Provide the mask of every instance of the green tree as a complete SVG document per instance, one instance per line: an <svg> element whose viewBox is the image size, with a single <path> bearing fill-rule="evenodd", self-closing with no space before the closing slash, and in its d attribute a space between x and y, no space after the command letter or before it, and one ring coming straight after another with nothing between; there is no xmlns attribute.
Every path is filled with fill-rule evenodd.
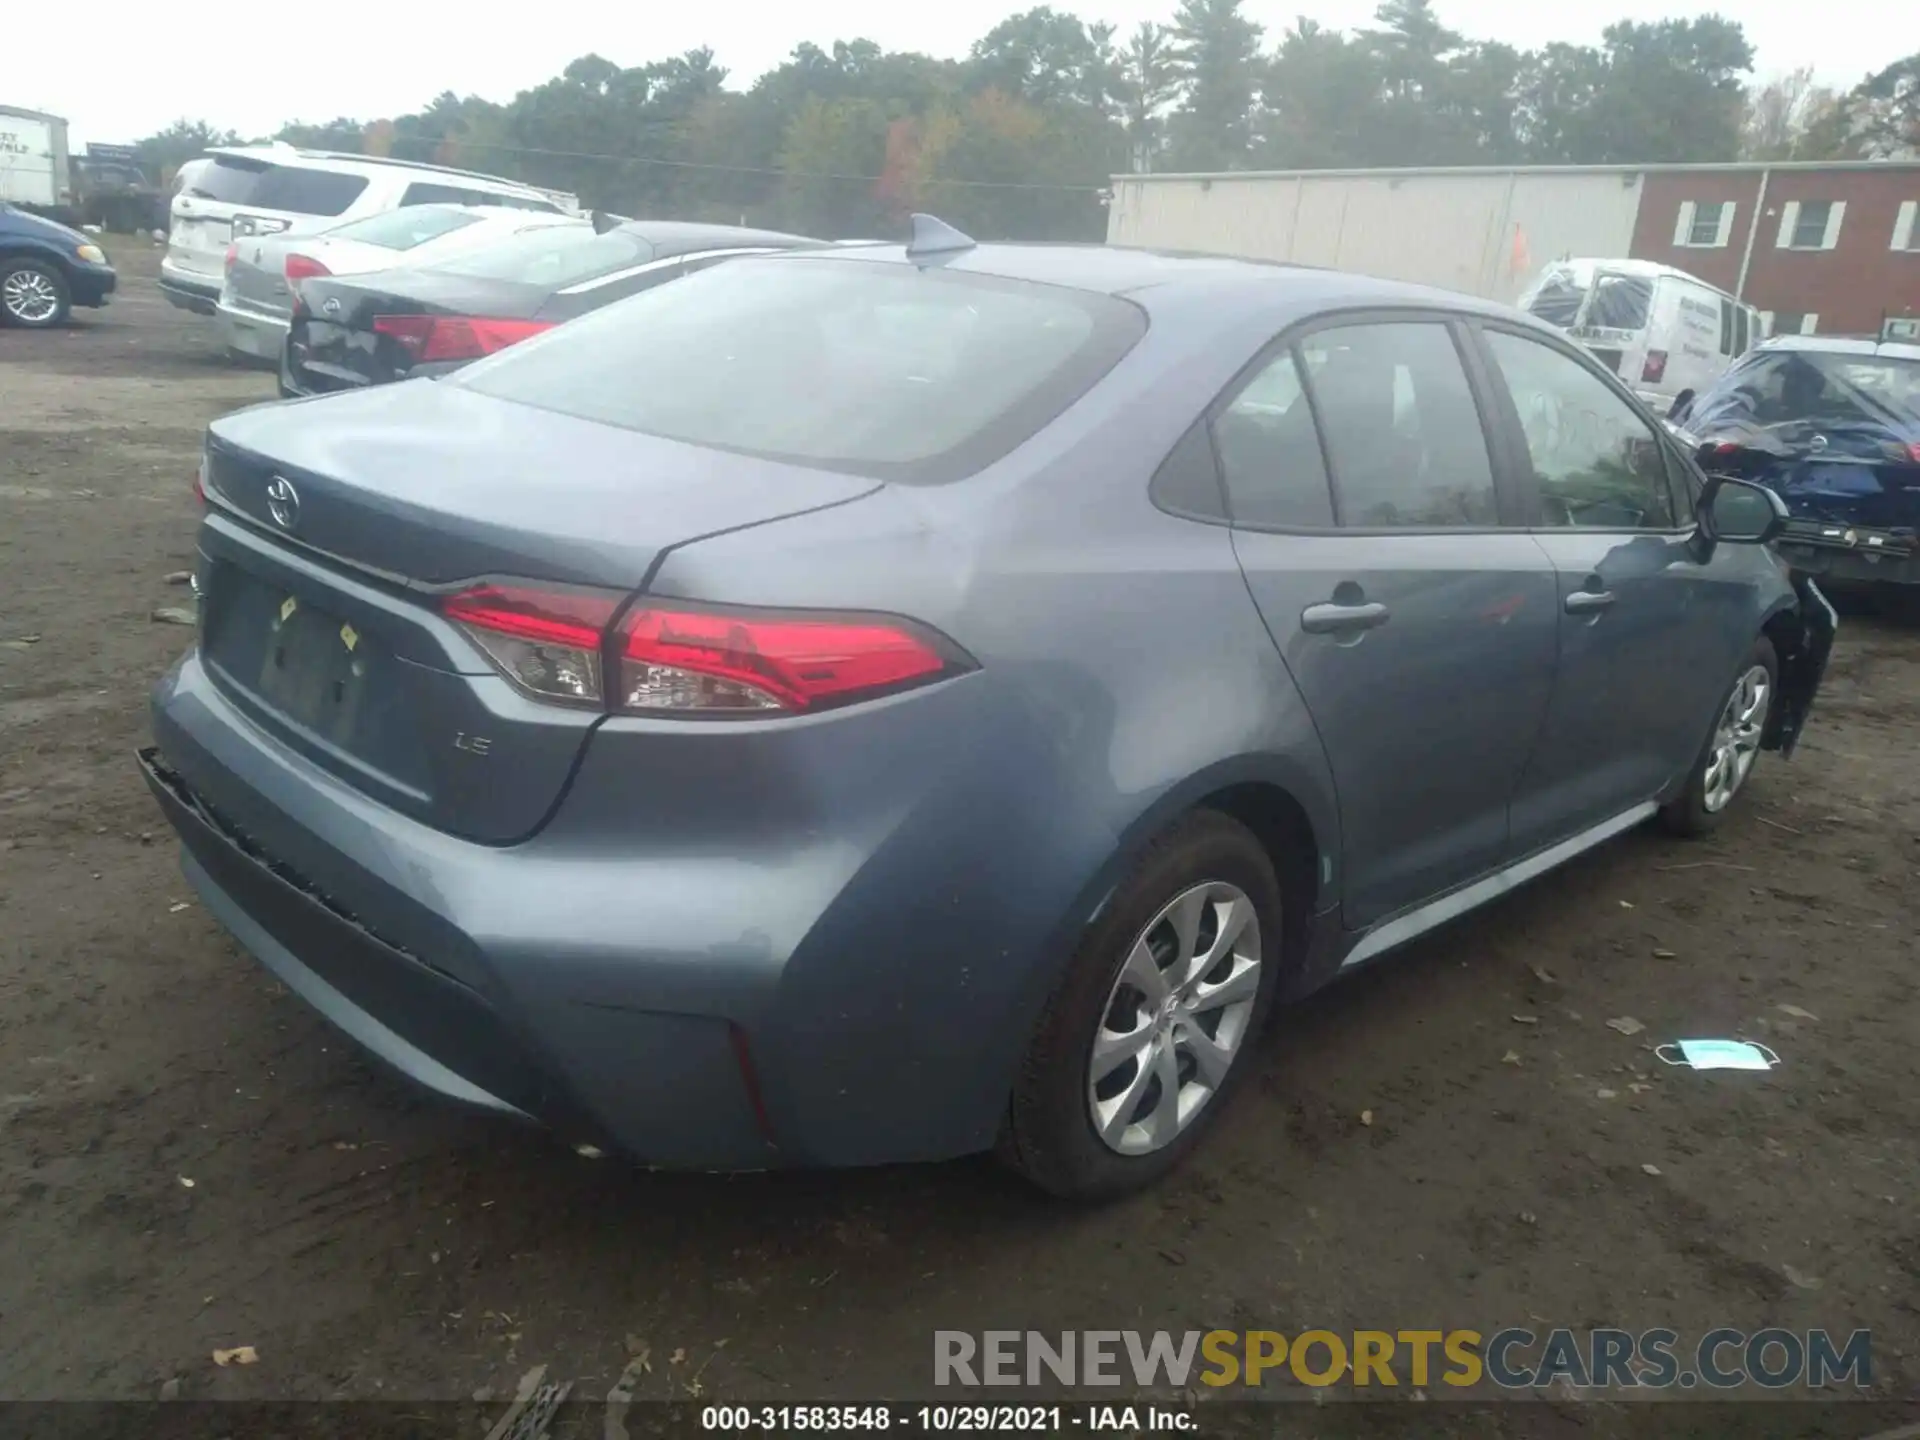
<svg viewBox="0 0 1920 1440"><path fill-rule="evenodd" d="M929 210L981 239L1096 240L1105 234L1105 216L1098 199L1101 185L1094 177L1110 174L1118 158L1121 131L1088 106L1049 109L994 90L985 90L959 106L935 111L922 123L916 158L918 208Z"/></svg>
<svg viewBox="0 0 1920 1440"><path fill-rule="evenodd" d="M343 116L321 124L291 122L281 127L274 137L298 147L349 153L360 153L363 148L363 126L361 122Z"/></svg>
<svg viewBox="0 0 1920 1440"><path fill-rule="evenodd" d="M991 89L1040 106L1081 104L1105 111L1111 102L1112 69L1111 26L1087 27L1078 17L1041 6L1003 20L972 46L970 71L980 89Z"/></svg>
<svg viewBox="0 0 1920 1440"><path fill-rule="evenodd" d="M1131 167L1139 172L1149 170L1162 141L1166 110L1177 96L1180 77L1167 28L1143 20L1118 54L1114 90L1127 138Z"/></svg>
<svg viewBox="0 0 1920 1440"><path fill-rule="evenodd" d="M239 144L241 139L234 131L217 129L204 120L189 120L182 117L154 135L137 143L136 150L141 168L159 184L168 185L182 164L201 155L210 147Z"/></svg>
<svg viewBox="0 0 1920 1440"><path fill-rule="evenodd" d="M887 162L890 118L879 101L861 98L826 100L810 96L787 126L778 158L782 170L780 212L788 227L825 238L847 238L871 235L886 228L891 220L887 199L875 186Z"/></svg>
<svg viewBox="0 0 1920 1440"><path fill-rule="evenodd" d="M1275 168L1321 168L1361 166L1373 163L1383 87L1376 56L1371 48L1302 16L1283 35L1275 52L1262 68L1258 163Z"/></svg>
<svg viewBox="0 0 1920 1440"><path fill-rule="evenodd" d="M1381 93L1366 126L1366 148L1376 164L1425 165L1462 162L1473 158L1474 147L1456 103L1452 60L1465 44L1462 36L1440 24L1428 0L1388 0L1375 11L1380 28L1361 32L1359 40L1373 58Z"/></svg>
<svg viewBox="0 0 1920 1440"><path fill-rule="evenodd" d="M1170 162L1178 170L1244 169L1251 149L1254 102L1258 83L1260 26L1243 16L1240 0L1181 0L1172 24L1173 53L1181 80L1181 102L1169 125Z"/></svg>

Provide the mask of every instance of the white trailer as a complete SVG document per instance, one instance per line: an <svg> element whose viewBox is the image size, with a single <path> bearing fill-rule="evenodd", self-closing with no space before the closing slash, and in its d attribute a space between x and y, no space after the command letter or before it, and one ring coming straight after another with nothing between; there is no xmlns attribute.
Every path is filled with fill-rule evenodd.
<svg viewBox="0 0 1920 1440"><path fill-rule="evenodd" d="M1643 182L1641 170L1627 167L1524 167L1123 175L1113 177L1107 241L1117 245L1215 253L1307 264L1420 283L1505 302L1514 301L1547 263L1567 257L1629 255Z"/></svg>
<svg viewBox="0 0 1920 1440"><path fill-rule="evenodd" d="M44 209L70 206L75 200L68 144L68 123L60 116L0 105L0 201Z"/></svg>

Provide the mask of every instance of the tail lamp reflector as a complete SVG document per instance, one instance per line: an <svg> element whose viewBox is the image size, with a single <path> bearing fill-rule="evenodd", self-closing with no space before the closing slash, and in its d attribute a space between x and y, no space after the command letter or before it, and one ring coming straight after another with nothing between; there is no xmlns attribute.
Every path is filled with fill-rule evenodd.
<svg viewBox="0 0 1920 1440"><path fill-rule="evenodd" d="M692 606L636 605L611 636L607 630L622 597L612 594L490 583L454 595L443 603L443 613L462 628L509 681L534 698L636 714L703 716L799 713L853 701L971 667L912 623L887 617L822 617L806 614L725 611Z"/></svg>
<svg viewBox="0 0 1920 1440"><path fill-rule="evenodd" d="M389 337L415 362L469 360L483 358L552 327L551 322L466 316L377 315L372 322L375 333Z"/></svg>

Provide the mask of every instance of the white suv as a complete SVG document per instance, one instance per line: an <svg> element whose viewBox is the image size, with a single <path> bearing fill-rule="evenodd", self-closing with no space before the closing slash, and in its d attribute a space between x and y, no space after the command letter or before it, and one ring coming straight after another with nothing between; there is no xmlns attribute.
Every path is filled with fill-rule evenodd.
<svg viewBox="0 0 1920 1440"><path fill-rule="evenodd" d="M160 289L176 306L213 316L219 300L228 245L251 237L312 232L414 204L439 203L514 207L556 213L578 211L571 198L498 177L377 157L304 150L278 142L272 145L213 149L172 201L168 251L161 264Z"/></svg>

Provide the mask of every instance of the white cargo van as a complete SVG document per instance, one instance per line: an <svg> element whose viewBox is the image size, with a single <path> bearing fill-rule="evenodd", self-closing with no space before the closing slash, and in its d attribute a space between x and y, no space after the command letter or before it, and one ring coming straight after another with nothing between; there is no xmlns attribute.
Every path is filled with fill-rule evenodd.
<svg viewBox="0 0 1920 1440"><path fill-rule="evenodd" d="M1759 312L1697 278L1668 266L1637 260L1571 259L1549 264L1517 302L1523 310L1565 331L1617 374L1656 414L1665 415L1681 391L1700 392L1765 336Z"/></svg>

